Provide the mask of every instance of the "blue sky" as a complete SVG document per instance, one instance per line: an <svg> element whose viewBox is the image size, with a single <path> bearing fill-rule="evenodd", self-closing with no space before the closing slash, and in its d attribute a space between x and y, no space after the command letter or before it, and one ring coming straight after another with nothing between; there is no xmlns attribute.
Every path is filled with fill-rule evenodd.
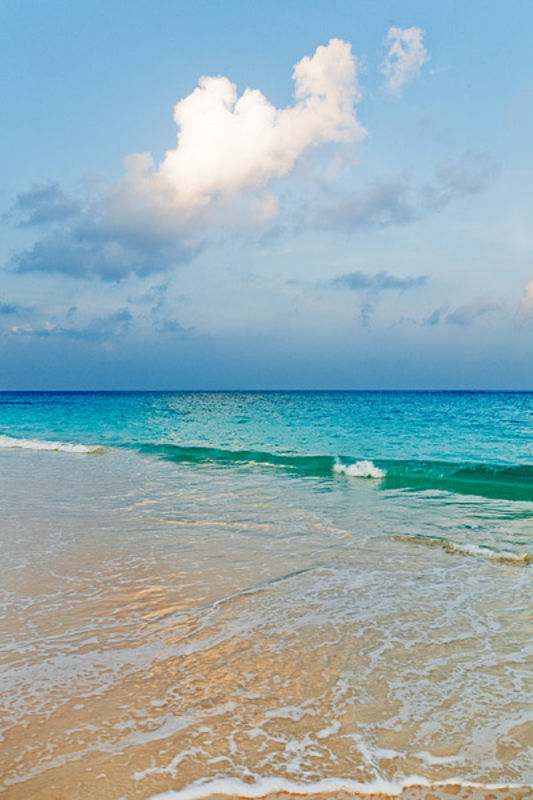
<svg viewBox="0 0 533 800"><path fill-rule="evenodd" d="M77 2L3 0L0 11L2 181L0 187L0 270L0 385L6 389L263 388L533 388L533 273L532 176L533 70L530 41L533 7L529 2L381 2L357 0L256 4L235 1Z"/></svg>

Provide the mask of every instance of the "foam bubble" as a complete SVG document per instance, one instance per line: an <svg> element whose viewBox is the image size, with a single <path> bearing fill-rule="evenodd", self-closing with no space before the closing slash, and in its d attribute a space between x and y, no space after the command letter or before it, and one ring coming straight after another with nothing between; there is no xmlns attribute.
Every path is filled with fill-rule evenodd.
<svg viewBox="0 0 533 800"><path fill-rule="evenodd" d="M352 477L365 478L383 478L386 476L386 472L375 465L372 461L366 460L361 460L349 465L342 464L338 459L334 465L334 472Z"/></svg>
<svg viewBox="0 0 533 800"><path fill-rule="evenodd" d="M81 444L60 442L43 440L37 440L21 438L16 438L4 435L0 435L0 447L5 448L15 448L42 451L55 451L71 453L90 453L101 452L104 448L97 446L86 446Z"/></svg>

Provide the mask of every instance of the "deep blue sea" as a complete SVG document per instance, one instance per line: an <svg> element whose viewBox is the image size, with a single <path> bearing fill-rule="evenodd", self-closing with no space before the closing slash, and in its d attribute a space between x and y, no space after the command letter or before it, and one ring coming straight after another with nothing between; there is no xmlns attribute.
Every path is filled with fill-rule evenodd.
<svg viewBox="0 0 533 800"><path fill-rule="evenodd" d="M9 798L123 798L278 797L281 791L324 797L357 796L377 789L414 798L446 791L442 782L452 781L458 797L526 796L533 774L531 701L533 530L533 393L409 392L163 392L30 393L0 392L0 596L2 603L0 650L4 704L0 734L0 783Z"/></svg>

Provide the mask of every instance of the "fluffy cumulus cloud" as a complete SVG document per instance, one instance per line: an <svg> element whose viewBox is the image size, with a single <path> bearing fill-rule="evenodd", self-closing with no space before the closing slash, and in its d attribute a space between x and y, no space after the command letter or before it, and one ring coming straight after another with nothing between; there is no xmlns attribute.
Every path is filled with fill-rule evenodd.
<svg viewBox="0 0 533 800"><path fill-rule="evenodd" d="M423 44L423 31L419 28L414 26L409 28L390 27L387 36L387 42L391 44L380 69L385 76L387 90L396 96L401 96L406 83L418 76L423 65L429 61L429 56Z"/></svg>
<svg viewBox="0 0 533 800"><path fill-rule="evenodd" d="M329 142L351 141L364 135L364 130L355 117L353 104L361 98L356 81L356 63L349 44L339 39L332 39L327 46L319 46L312 57L304 57L294 66L295 104L287 109L276 109L259 90L246 89L238 98L236 86L225 77L202 77L196 90L175 105L174 118L179 130L177 147L169 151L155 172L149 159L144 160L135 176L140 193L146 192L143 175L150 185L157 184L158 200L179 207L192 208L208 205L217 195L237 192L244 188L262 188L270 179L288 174L306 148Z"/></svg>
<svg viewBox="0 0 533 800"><path fill-rule="evenodd" d="M357 63L347 42L334 38L326 46L319 46L313 55L302 58L294 67L294 104L281 110L272 105L259 90L247 89L239 97L235 85L226 77L202 77L196 89L175 105L174 118L178 128L177 144L157 165L150 153L136 153L125 158L125 175L91 190L80 208L55 184L20 194L14 208L23 226L49 224L50 234L13 258L16 271L50 271L81 277L96 275L107 280L118 280L128 274L148 275L195 256L207 231L222 225L263 224L277 215L277 197L267 191L269 182L287 175L307 150L328 143L357 142L367 133L356 117L355 106L361 96L357 78Z"/></svg>
<svg viewBox="0 0 533 800"><path fill-rule="evenodd" d="M143 276L159 273L194 258L213 234L258 229L266 238L278 229L278 202L284 202L283 227L285 231L309 227L350 232L414 222L429 213L438 212L458 197L481 192L496 173L491 159L467 151L461 158L440 163L431 182L418 184L406 173L376 178L356 192L337 191L329 178L320 182L320 196L314 196L312 188L304 201L283 191L277 181L289 175L307 152L323 145L357 143L367 134L355 112L362 95L358 81L357 64L349 43L334 39L294 65L294 102L286 108L276 108L258 89L247 89L240 95L228 77L201 77L195 90L174 105L178 141L157 164L150 153L137 153L126 157L123 177L113 181L91 182L82 196L72 197L56 183L34 187L19 195L11 211L22 228L34 228L38 236L28 248L13 255L10 266L17 272L61 273L77 279L96 277L106 281L119 281L129 275ZM382 68L391 91L399 95L405 83L416 75L428 58L419 27L389 29L390 48Z"/></svg>
<svg viewBox="0 0 533 800"><path fill-rule="evenodd" d="M125 159L126 176L111 187L103 199L107 220L122 231L150 229L161 235L187 235L223 222L241 222L245 217L261 223L273 218L277 212L277 198L264 189L271 180L287 175L307 149L327 143L356 141L366 134L356 117L355 106L361 95L357 84L356 65L349 43L333 38L327 46L319 46L312 57L304 57L294 66L295 103L288 108L276 109L259 90L246 89L239 98L235 85L226 77L202 77L197 88L174 107L174 118L178 128L177 146L166 153L160 164L156 164L149 153L135 154ZM246 204L238 205L238 199L246 192Z"/></svg>

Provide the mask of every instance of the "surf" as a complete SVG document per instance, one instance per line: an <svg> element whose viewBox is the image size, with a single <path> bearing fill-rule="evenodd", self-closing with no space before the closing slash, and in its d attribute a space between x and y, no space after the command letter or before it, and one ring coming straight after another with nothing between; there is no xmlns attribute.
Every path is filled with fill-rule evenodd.
<svg viewBox="0 0 533 800"><path fill-rule="evenodd" d="M220 778L210 781L198 781L181 790L171 790L152 796L149 800L217 800L222 797L234 800L288 800L292 798L315 800L319 799L343 800L372 797L376 800L390 800L394 798L401 800L448 800L452 796L459 800L525 800L533 795L530 786L519 784L484 784L453 779L442 782L431 782L419 776L413 776L400 783L377 779L370 783L361 783L354 780L337 778L326 778L313 782L306 783L283 778L262 778L250 784L236 778Z"/></svg>
<svg viewBox="0 0 533 800"><path fill-rule="evenodd" d="M22 449L27 450L87 454L101 452L105 449L100 445L93 446L89 446L78 443L74 443L34 439L18 438L12 437L5 435L0 435L0 447L10 449Z"/></svg>
<svg viewBox="0 0 533 800"><path fill-rule="evenodd" d="M525 551L521 552L516 552L505 550L498 550L484 545L468 544L460 544L452 541L446 538L434 537L427 537L419 535L395 535L394 540L400 542L438 548L451 555L479 558L497 562L519 566L527 566L533 563L533 555L529 552Z"/></svg>
<svg viewBox="0 0 533 800"><path fill-rule="evenodd" d="M257 449L232 449L206 445L193 445L166 443L145 443L139 446L131 445L144 454L154 456L177 464L206 465L221 467L239 467L269 469L273 468L295 476L307 476L332 479L371 479L372 483L386 490L411 490L416 491L435 490L467 495L476 495L489 498L519 501L533 501L533 465L419 460L415 459L392 459L370 456L310 454L275 452Z"/></svg>

